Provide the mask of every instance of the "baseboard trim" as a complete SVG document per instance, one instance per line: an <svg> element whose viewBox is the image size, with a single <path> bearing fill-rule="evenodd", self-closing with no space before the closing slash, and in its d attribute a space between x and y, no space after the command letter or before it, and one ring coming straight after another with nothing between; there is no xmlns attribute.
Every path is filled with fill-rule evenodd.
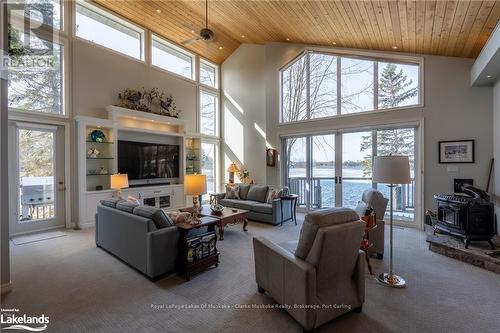
<svg viewBox="0 0 500 333"><path fill-rule="evenodd" d="M4 284L0 285L0 294L3 295L8 293L12 291L12 283L10 280L9 282Z"/></svg>
<svg viewBox="0 0 500 333"><path fill-rule="evenodd" d="M86 222L88 223L78 224L78 226L80 229L89 228L95 227L95 222Z"/></svg>

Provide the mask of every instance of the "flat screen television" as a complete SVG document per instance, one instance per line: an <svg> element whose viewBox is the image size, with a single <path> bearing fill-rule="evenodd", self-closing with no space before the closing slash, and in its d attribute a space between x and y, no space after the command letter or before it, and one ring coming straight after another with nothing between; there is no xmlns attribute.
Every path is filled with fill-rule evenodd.
<svg viewBox="0 0 500 333"><path fill-rule="evenodd" d="M118 140L118 172L128 175L128 179L132 180L157 179L162 178L175 178L179 177L179 145L161 144L127 141Z"/></svg>

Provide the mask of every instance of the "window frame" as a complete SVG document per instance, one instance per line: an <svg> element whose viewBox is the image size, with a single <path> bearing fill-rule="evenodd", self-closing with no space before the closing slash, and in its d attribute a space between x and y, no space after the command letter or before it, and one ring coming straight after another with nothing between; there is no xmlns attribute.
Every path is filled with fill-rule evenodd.
<svg viewBox="0 0 500 333"><path fill-rule="evenodd" d="M196 74L197 70L196 59L197 58L195 54L181 47L167 39L156 34L151 32L149 40L150 48L149 46L150 58L150 63L151 67L155 68L168 73L177 77L191 81L196 83ZM187 77L167 69L154 64L153 61L153 42L155 40L163 45L187 56L191 58L191 77Z"/></svg>
<svg viewBox="0 0 500 333"><path fill-rule="evenodd" d="M20 114L35 115L42 117L48 117L70 119L70 82L71 82L69 66L70 52L69 50L71 46L69 40L60 30L54 29L53 31L42 24L42 29L39 30L40 38L50 41L54 44L58 44L62 48L61 65L60 63L62 77L61 82L61 113L43 112L27 110L22 108L12 107L8 106L8 112L15 112ZM11 24L15 27L23 24L27 19L16 16L11 20ZM65 10L67 10L68 6L64 6ZM63 12L62 16L66 14Z"/></svg>
<svg viewBox="0 0 500 333"><path fill-rule="evenodd" d="M209 138L214 138L219 139L220 137L220 107L221 100L220 99L220 93L212 89L207 89L200 86L198 92L198 116L197 114L198 122L197 131L202 137ZM204 93L216 97L215 106L216 106L214 124L215 122L215 133L214 135L203 133L201 131L201 94Z"/></svg>
<svg viewBox="0 0 500 333"><path fill-rule="evenodd" d="M221 161L220 146L220 141L218 138L212 137L203 137L202 135L201 140L201 145L206 144L214 145L214 171L215 181L214 179L215 185L215 192L219 192L220 186L220 176L221 166L220 159Z"/></svg>
<svg viewBox="0 0 500 333"><path fill-rule="evenodd" d="M209 89L218 90L220 85L219 80L219 65L216 64L204 58L200 57L199 60L198 81L199 85ZM201 68L202 64L204 64L210 67L214 68L215 78L215 85L211 86L207 84L201 82Z"/></svg>
<svg viewBox="0 0 500 333"><path fill-rule="evenodd" d="M146 47L147 29L132 22L117 14L112 12L93 2L91 3L85 0L78 0L73 3L72 12L72 37L77 40L93 45L100 48L105 49L114 53L142 63L146 63ZM109 47L84 38L77 35L77 22L76 18L77 14L77 6L80 5L105 17L115 22L139 33L140 35L140 59Z"/></svg>
<svg viewBox="0 0 500 333"><path fill-rule="evenodd" d="M364 51L354 52L350 50L335 50L319 48L305 48L299 52L296 56L286 62L278 71L278 90L279 94L278 103L278 110L277 120L278 126L283 126L300 123L306 123L319 121L339 119L340 118L374 114L409 109L420 108L424 107L424 58L419 56L410 56ZM337 106L335 115L317 118L310 118L309 88L310 84L309 73L306 73L306 99L307 119L292 121L283 121L283 73L302 57L305 57L306 66L306 70L309 71L310 53L318 53L337 57ZM373 79L374 77L373 110L351 113L341 113L341 77L340 64L342 58L347 58L371 61L374 61ZM392 108L378 108L378 88L379 62L409 65L418 65L418 90L419 92L417 104L408 105Z"/></svg>

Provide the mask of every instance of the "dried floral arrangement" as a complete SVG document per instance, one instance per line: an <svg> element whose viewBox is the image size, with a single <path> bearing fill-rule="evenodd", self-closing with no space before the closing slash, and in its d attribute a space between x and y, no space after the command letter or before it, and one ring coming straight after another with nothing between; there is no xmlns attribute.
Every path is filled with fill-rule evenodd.
<svg viewBox="0 0 500 333"><path fill-rule="evenodd" d="M174 101L171 95L168 96L157 88L153 88L150 90L145 90L143 87L142 90L135 90L126 88L117 95L119 100L117 106L140 111L161 115L178 118L180 113L176 106Z"/></svg>

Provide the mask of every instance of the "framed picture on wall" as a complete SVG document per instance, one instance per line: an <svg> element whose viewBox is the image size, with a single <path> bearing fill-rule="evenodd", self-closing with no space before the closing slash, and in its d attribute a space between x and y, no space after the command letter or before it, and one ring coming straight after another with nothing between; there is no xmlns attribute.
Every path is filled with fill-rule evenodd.
<svg viewBox="0 0 500 333"><path fill-rule="evenodd" d="M455 141L439 141L439 163L475 163L475 155L474 148L475 140L459 140Z"/></svg>
<svg viewBox="0 0 500 333"><path fill-rule="evenodd" d="M277 154L277 150L275 149L270 148L266 149L266 165L272 167L276 166Z"/></svg>

